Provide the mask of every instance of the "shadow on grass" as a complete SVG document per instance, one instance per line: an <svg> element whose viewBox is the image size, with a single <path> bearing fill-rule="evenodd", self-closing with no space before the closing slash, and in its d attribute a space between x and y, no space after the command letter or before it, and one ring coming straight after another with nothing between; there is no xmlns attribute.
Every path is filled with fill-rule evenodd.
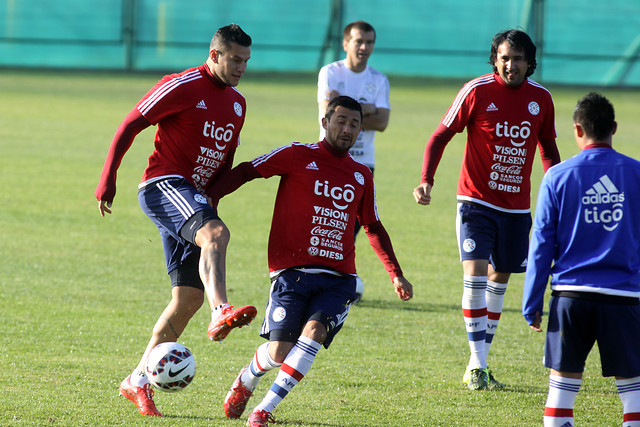
<svg viewBox="0 0 640 427"><path fill-rule="evenodd" d="M484 392L491 393L505 393L528 394L546 394L548 390L546 382L544 386L518 386L508 385L503 389L489 390Z"/></svg>
<svg viewBox="0 0 640 427"><path fill-rule="evenodd" d="M399 310L406 311L429 312L445 312L453 310L457 311L461 310L460 305L423 303L414 301L405 302L373 299L367 299L365 298L358 302L352 309L365 308L369 308L398 311Z"/></svg>
<svg viewBox="0 0 640 427"><path fill-rule="evenodd" d="M314 422L307 420L297 420L289 419L277 418L275 424L280 425L284 425L307 426L324 426L335 427L339 424L331 423Z"/></svg>
<svg viewBox="0 0 640 427"><path fill-rule="evenodd" d="M461 304L454 304L424 303L411 300L406 302L372 299L367 299L365 298L358 302L354 307L356 310L358 307L391 310L415 311L422 312L438 312L461 311ZM503 308L502 312L521 313L520 309L504 307Z"/></svg>

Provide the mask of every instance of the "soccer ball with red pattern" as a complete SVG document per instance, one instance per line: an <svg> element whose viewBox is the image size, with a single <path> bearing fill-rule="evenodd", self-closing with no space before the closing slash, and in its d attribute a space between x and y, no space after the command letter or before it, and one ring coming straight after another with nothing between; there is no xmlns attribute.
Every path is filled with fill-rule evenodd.
<svg viewBox="0 0 640 427"><path fill-rule="evenodd" d="M158 345L151 350L148 357L145 370L147 378L154 387L162 391L169 392L174 392L182 390L191 383L195 375L196 367L195 357L189 349L180 343L174 342L165 342Z"/></svg>

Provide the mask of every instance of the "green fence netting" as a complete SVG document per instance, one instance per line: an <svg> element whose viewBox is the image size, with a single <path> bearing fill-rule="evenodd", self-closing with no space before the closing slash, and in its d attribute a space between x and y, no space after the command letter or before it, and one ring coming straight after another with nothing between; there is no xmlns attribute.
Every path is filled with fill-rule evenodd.
<svg viewBox="0 0 640 427"><path fill-rule="evenodd" d="M179 70L204 62L214 29L232 22L239 23L254 40L250 65L252 71L316 72L322 64L342 57L341 34L345 23L361 19L372 23L377 31L376 50L370 64L389 75L419 76L439 78L469 78L489 71L488 54L492 36L501 30L517 27L528 31L538 46L538 70L533 78L548 83L615 86L640 86L640 1L612 0L597 2L590 0L505 0L501 1L455 0L235 0L0 0L0 67L30 67L141 70Z"/></svg>

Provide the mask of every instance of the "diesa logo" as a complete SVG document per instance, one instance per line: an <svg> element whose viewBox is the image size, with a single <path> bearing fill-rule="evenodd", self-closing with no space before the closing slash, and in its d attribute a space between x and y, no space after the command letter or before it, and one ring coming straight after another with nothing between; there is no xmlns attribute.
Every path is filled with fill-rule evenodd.
<svg viewBox="0 0 640 427"><path fill-rule="evenodd" d="M331 187L328 181L322 181L316 180L314 186L314 194L331 198L334 206L338 209L343 210L347 208L349 203L355 199L355 188L353 185L347 184L343 187Z"/></svg>

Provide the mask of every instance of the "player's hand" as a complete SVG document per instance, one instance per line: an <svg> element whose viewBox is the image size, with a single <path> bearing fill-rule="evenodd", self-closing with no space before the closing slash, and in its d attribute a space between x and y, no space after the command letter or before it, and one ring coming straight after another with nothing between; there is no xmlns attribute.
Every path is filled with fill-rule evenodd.
<svg viewBox="0 0 640 427"><path fill-rule="evenodd" d="M417 203L423 205L429 205L431 201L431 195L430 195L432 188L431 184L426 183L422 183L413 190L413 195Z"/></svg>
<svg viewBox="0 0 640 427"><path fill-rule="evenodd" d="M339 96L340 96L340 93L336 90L331 90L326 93L326 95L329 101L330 101Z"/></svg>
<svg viewBox="0 0 640 427"><path fill-rule="evenodd" d="M393 283L395 290L396 294L398 295L401 300L406 301L413 297L413 287L411 283L403 277L398 276L394 278Z"/></svg>
<svg viewBox="0 0 640 427"><path fill-rule="evenodd" d="M536 313L536 318L530 325L530 327L533 331L538 332L542 332L542 330L540 326L542 321L541 314L538 310Z"/></svg>
<svg viewBox="0 0 640 427"><path fill-rule="evenodd" d="M102 217L104 217L106 213L111 214L112 212L111 210L112 202L109 201L99 200L98 203L99 210Z"/></svg>

